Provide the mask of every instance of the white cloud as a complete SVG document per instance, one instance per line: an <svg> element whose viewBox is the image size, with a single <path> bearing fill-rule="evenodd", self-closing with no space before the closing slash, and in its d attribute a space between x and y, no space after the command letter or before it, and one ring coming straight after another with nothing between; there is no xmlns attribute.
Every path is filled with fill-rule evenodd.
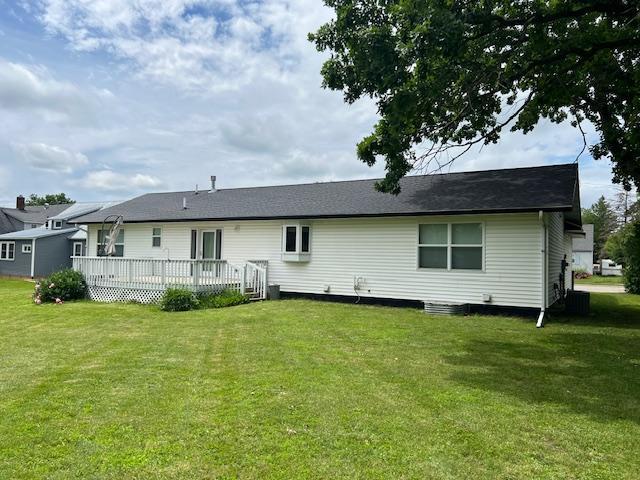
<svg viewBox="0 0 640 480"><path fill-rule="evenodd" d="M13 63L0 58L0 109L11 111L20 111L29 110L41 113L48 113L50 119L69 119L80 122L85 122L92 117L101 99L109 98L112 94L106 90L93 92L86 92L71 83L56 81L44 67L35 65L29 66L23 64Z"/></svg>
<svg viewBox="0 0 640 480"><path fill-rule="evenodd" d="M103 192L129 192L134 191L136 192L163 187L163 182L155 176L139 173L130 174L122 173L118 173L111 170L102 170L98 171L90 172L87 175L76 183L86 189L94 189Z"/></svg>
<svg viewBox="0 0 640 480"><path fill-rule="evenodd" d="M237 0L171 0L167 1L143 0L132 2L121 0L44 0L41 5L40 19L50 32L64 37L76 51L104 50L120 58L133 61L136 74L191 91L217 91L233 89L249 84L257 78L274 78L286 80L289 68L299 62L301 50L314 52L306 39L306 34L328 18L328 10L314 1L292 2L288 0L248 3Z"/></svg>
<svg viewBox="0 0 640 480"><path fill-rule="evenodd" d="M12 145L13 149L24 162L34 168L46 171L60 173L71 173L78 168L88 164L88 158L81 153L76 152L72 152L61 147L50 145L43 143L31 143L27 144L16 144Z"/></svg>

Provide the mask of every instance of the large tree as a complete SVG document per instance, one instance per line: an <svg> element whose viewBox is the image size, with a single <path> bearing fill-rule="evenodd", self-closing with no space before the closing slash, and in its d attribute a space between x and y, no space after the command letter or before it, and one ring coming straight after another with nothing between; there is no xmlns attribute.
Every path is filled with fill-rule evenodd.
<svg viewBox="0 0 640 480"><path fill-rule="evenodd" d="M64 193L59 193L57 194L47 194L40 196L36 194L31 194L26 201L25 204L29 206L39 206L47 204L51 205L56 204L71 204L75 202Z"/></svg>
<svg viewBox="0 0 640 480"><path fill-rule="evenodd" d="M595 159L611 158L613 166L613 179L627 188L640 185L640 11L639 0L385 0L323 0L336 11L336 18L309 36L319 50L332 52L322 69L325 87L343 91L345 100L351 103L364 96L374 97L381 117L373 132L359 143L357 151L360 159L371 166L383 157L386 163L386 178L377 185L380 190L397 193L399 179L414 169L427 169L448 163L475 145L496 143L504 129L531 131L542 117L558 123L568 119L582 132L581 122L587 118L601 135L599 141L588 148Z"/></svg>
<svg viewBox="0 0 640 480"><path fill-rule="evenodd" d="M604 196L601 196L598 201L589 208L582 210L582 218L583 224L594 224L594 262L596 262L606 254L605 246L607 241L613 232L617 229L618 223L617 216L610 203L606 200Z"/></svg>

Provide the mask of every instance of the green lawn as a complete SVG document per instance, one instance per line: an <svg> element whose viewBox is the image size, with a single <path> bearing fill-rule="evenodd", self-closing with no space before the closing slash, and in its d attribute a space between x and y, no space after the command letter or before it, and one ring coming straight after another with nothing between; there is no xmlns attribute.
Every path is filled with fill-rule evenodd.
<svg viewBox="0 0 640 480"><path fill-rule="evenodd" d="M606 276L594 275L590 277L582 279L575 279L576 284L584 284L607 285L623 285L623 278L614 276Z"/></svg>
<svg viewBox="0 0 640 480"><path fill-rule="evenodd" d="M198 478L405 478L516 479L525 478L638 479L640 451L640 297L628 295L593 295L596 317L579 321L558 318L543 329L535 329L532 321L501 317L429 317L415 310L297 301L262 302L225 309L169 314L148 306L96 304L85 302L40 306L30 304L31 284L0 279L0 478L111 478L115 479Z"/></svg>

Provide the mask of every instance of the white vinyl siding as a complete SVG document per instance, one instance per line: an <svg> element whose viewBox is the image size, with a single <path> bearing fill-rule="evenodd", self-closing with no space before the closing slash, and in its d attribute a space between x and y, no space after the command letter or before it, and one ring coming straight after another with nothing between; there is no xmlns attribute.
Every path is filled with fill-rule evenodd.
<svg viewBox="0 0 640 480"><path fill-rule="evenodd" d="M547 307L558 301L558 292L554 284L559 288L560 284L561 267L561 263L565 253L564 215L559 212L553 212L545 215L547 224L548 244L548 265L547 269L548 277L547 282L548 294ZM567 261L572 262L570 253L567 257Z"/></svg>
<svg viewBox="0 0 640 480"><path fill-rule="evenodd" d="M354 295L353 284L355 275L364 278L360 294L374 297L456 302L482 303L482 294L492 295L492 304L539 308L541 304L541 264L540 225L537 214L502 214L475 216L405 217L346 219L326 219L310 221L313 253L309 262L288 262L282 260L282 231L286 221L176 222L162 224L162 249L151 248L149 242L154 224L126 224L125 256L139 258L165 258L190 259L191 230L223 229L223 259L238 263L251 259L269 260L269 283L281 285L282 291L323 294L325 285L329 285L331 295ZM484 271L450 270L428 270L417 268L417 233L420 223L443 223L482 222L484 226ZM88 251L95 252L98 226L90 226ZM203 253L198 245L198 258Z"/></svg>

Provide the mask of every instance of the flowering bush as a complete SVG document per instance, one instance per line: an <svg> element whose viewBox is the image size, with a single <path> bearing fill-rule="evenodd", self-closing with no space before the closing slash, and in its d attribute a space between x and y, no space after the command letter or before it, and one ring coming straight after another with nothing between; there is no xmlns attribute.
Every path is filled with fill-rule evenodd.
<svg viewBox="0 0 640 480"><path fill-rule="evenodd" d="M87 288L86 283L82 274L70 269L66 269L55 273L40 282L36 283L34 295L33 294L34 303L39 304L49 302L58 304L62 304L68 300L75 300L85 298Z"/></svg>

